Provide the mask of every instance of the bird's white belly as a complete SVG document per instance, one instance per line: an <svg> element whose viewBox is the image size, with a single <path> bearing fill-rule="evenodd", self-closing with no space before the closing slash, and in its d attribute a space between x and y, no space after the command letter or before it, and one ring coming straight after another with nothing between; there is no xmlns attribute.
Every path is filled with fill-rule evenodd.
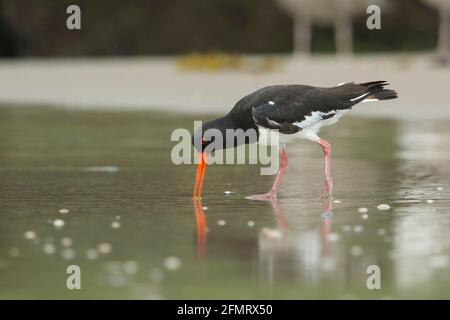
<svg viewBox="0 0 450 320"><path fill-rule="evenodd" d="M276 130L272 130L260 127L259 128L259 138L258 143L265 145L272 145L285 144L293 140L300 139L306 139L314 141L319 140L318 133L322 127L328 126L336 123L348 110L340 110L333 117L323 120L313 113L311 117L307 117L304 121L295 124L299 126L302 130L294 134L286 134L280 133Z"/></svg>

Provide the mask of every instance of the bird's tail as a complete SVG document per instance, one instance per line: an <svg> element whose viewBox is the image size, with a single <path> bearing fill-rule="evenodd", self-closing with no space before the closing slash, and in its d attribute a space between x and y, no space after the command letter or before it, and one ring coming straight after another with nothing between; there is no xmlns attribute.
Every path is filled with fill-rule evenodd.
<svg viewBox="0 0 450 320"><path fill-rule="evenodd" d="M397 92L393 90L383 88L386 86L390 84L385 81L373 81L371 82L357 84L360 86L365 87L366 91L370 93L362 102L371 101L385 100L394 99L398 97Z"/></svg>

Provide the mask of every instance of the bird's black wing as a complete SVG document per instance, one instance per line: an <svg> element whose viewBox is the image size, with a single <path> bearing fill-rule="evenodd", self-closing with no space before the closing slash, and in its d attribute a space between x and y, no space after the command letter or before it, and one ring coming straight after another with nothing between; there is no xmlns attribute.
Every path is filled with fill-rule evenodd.
<svg viewBox="0 0 450 320"><path fill-rule="evenodd" d="M356 104L368 98L379 98L382 93L392 92L397 97L394 91L383 89L386 84L384 81L377 81L360 84L348 83L335 87L325 88L296 85L278 86L268 87L264 93L264 88L252 99L251 113L256 125L269 129L278 129L281 133L290 134L303 130L304 125L311 126L321 121L332 117L342 110L350 109ZM308 118L308 122L304 122Z"/></svg>

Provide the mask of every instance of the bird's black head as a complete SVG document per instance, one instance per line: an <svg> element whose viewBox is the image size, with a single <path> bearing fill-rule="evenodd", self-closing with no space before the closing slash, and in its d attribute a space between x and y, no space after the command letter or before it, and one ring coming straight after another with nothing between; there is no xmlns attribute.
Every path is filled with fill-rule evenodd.
<svg viewBox="0 0 450 320"><path fill-rule="evenodd" d="M228 116L222 118L216 119L202 124L195 132L192 139L192 143L195 149L199 152L211 153L213 151L238 146L244 144L255 143L258 139L258 134L253 127L248 128L236 125Z"/></svg>
<svg viewBox="0 0 450 320"><path fill-rule="evenodd" d="M211 148L207 148L212 142L217 142L216 146L225 145L226 125L224 120L222 118L203 123L202 126L196 129L192 138L192 143L195 149L199 152L207 152L209 153L214 150L208 150ZM214 149L220 149L215 147Z"/></svg>

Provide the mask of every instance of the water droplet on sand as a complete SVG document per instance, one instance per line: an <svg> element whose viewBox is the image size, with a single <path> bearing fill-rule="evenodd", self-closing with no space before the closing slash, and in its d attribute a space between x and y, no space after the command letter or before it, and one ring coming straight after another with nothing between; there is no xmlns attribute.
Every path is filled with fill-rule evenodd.
<svg viewBox="0 0 450 320"><path fill-rule="evenodd" d="M53 225L57 228L62 228L65 224L64 220L60 219L56 219L53 221Z"/></svg>
<svg viewBox="0 0 450 320"><path fill-rule="evenodd" d="M121 227L121 223L117 221L113 221L111 224L111 226L113 229L117 229Z"/></svg>
<svg viewBox="0 0 450 320"><path fill-rule="evenodd" d="M24 234L24 236L26 239L30 239L31 240L36 238L36 232L31 230L28 231L27 230Z"/></svg>
<svg viewBox="0 0 450 320"><path fill-rule="evenodd" d="M101 254L108 254L112 251L112 247L111 244L107 243L100 243L97 247L98 252Z"/></svg>
<svg viewBox="0 0 450 320"><path fill-rule="evenodd" d="M377 209L383 211L389 210L391 208L390 205L386 204L381 204L377 206Z"/></svg>
<svg viewBox="0 0 450 320"><path fill-rule="evenodd" d="M167 270L173 271L179 269L181 265L181 261L180 258L173 256L169 256L171 257L167 257L164 261L164 265Z"/></svg>

